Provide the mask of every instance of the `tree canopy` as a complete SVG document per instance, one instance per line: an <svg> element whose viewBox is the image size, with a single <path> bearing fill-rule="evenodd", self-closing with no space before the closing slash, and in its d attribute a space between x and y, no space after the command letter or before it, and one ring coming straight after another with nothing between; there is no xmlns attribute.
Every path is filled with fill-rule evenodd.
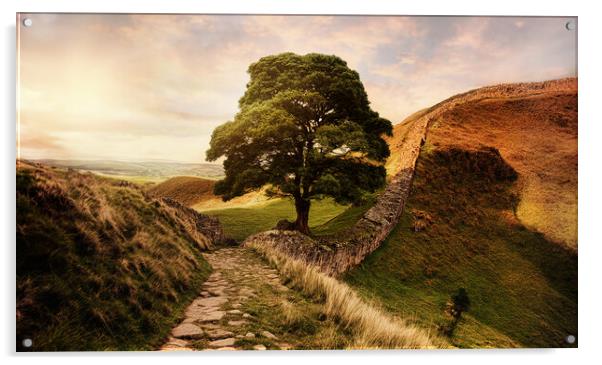
<svg viewBox="0 0 602 365"><path fill-rule="evenodd" d="M210 162L224 156L225 178L215 185L215 193L228 200L267 185L269 195L293 197L298 215L294 227L304 233L309 233L308 221L310 201L328 196L340 203L357 203L367 193L375 191L384 184L386 175L383 163L389 155L388 145L382 138L383 134L392 135L392 124L370 108L368 98L358 73L350 69L342 59L334 55L284 53L262 58L248 68L250 79L245 93L239 101L240 110L234 119L216 128L213 132L207 157Z"/></svg>

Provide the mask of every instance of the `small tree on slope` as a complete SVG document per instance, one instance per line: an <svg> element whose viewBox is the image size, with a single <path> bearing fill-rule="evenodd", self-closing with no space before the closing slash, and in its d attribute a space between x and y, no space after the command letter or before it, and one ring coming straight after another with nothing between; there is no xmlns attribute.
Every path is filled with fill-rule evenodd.
<svg viewBox="0 0 602 365"><path fill-rule="evenodd" d="M272 196L290 197L294 199L297 216L294 226L298 231L309 234L308 220L311 200L332 197L337 203L358 203L366 193L374 191L385 184L386 172L382 164L389 155L388 145L382 138L383 134L392 135L392 124L370 108L368 98L357 72L348 68L346 62L338 57L318 54L296 55L291 52L262 58L248 68L250 79L245 93L239 102L240 110L235 119L215 128L206 157L211 162L225 155L224 166L226 177L215 185L215 193L228 200L268 185L267 193Z"/></svg>
<svg viewBox="0 0 602 365"><path fill-rule="evenodd" d="M448 336L452 336L454 331L458 324L462 316L462 314L470 309L471 303L465 288L459 288L456 294L451 296L451 300L447 303L445 312L451 317L450 323L441 327L443 333Z"/></svg>

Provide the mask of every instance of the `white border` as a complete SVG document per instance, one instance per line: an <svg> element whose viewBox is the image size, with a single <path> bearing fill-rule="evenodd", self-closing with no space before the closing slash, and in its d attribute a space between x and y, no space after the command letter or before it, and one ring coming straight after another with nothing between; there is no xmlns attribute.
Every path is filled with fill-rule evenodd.
<svg viewBox="0 0 602 365"><path fill-rule="evenodd" d="M305 364L316 361L341 362L352 364L369 362L374 356L379 363L392 363L481 364L485 361L490 365L530 361L566 365L601 358L599 341L602 324L599 313L601 300L599 280L602 276L600 260L601 242L597 233L601 203L599 188L602 184L600 172L600 149L602 116L600 112L602 82L600 73L601 53L597 37L600 32L600 13L595 10L595 2L560 1L530 2L522 0L508 0L495 2L462 0L447 1L339 0L245 0L197 1L177 0L90 0L86 1L68 0L23 0L19 1L3 0L2 5L2 65L3 79L1 103L4 114L2 129L1 190L0 230L4 238L1 270L4 281L1 305L2 325L0 331L1 354L8 363L38 364L43 363L79 364L83 362L103 365L107 362L135 361L134 357L144 357L139 360L151 364L162 364L166 362L262 364L269 363ZM550 15L579 16L579 197L579 340L579 350L456 350L452 351L314 352L277 353L199 354L195 356L154 354L112 353L108 354L14 355L14 259L15 219L14 215L15 107L15 15L16 11L58 12L228 13L283 14L388 14L415 15Z"/></svg>

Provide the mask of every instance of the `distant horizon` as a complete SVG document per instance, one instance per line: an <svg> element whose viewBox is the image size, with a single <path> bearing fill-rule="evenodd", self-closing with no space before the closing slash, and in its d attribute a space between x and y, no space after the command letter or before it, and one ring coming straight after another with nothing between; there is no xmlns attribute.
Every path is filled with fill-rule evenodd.
<svg viewBox="0 0 602 365"><path fill-rule="evenodd" d="M196 164L207 165L211 165L222 166L222 162L209 162L205 161L199 162L192 162L182 161L163 159L146 159L140 160L136 159L132 160L109 158L110 159L98 158L32 158L22 157L19 159L23 160L36 162L39 161L61 161L102 162L112 162L135 163L148 163L152 162L157 163L167 163L188 164L192 165Z"/></svg>
<svg viewBox="0 0 602 365"><path fill-rule="evenodd" d="M459 93L481 87L503 83L543 81L577 76L576 51L576 31L568 31L564 25L575 17L465 17L391 16L373 17L351 16L254 16L234 15L22 14L33 20L33 26L19 29L18 101L20 157L29 160L53 159L61 160L145 162L162 160L177 163L221 164L204 161L212 131L235 116L248 79L247 67L261 57L282 52L336 54L360 74L373 109L396 125L415 112Z"/></svg>

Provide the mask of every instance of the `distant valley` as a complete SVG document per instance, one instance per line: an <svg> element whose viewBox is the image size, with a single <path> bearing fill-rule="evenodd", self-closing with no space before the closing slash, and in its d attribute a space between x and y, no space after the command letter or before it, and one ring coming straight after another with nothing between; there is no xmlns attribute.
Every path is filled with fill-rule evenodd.
<svg viewBox="0 0 602 365"><path fill-rule="evenodd" d="M157 182L163 181L170 177L177 176L191 176L202 177L214 180L223 177L223 168L220 164L200 163L187 163L163 161L151 161L133 162L106 160L72 160L43 159L31 161L54 167L68 168L93 172L99 174L133 181L138 183Z"/></svg>

